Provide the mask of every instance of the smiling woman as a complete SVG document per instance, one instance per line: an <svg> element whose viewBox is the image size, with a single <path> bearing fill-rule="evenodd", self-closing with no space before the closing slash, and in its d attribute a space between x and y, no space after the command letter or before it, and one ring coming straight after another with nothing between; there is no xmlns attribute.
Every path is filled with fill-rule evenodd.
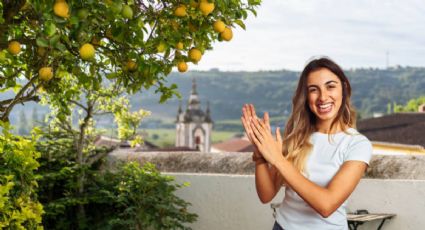
<svg viewBox="0 0 425 230"><path fill-rule="evenodd" d="M372 152L372 146L368 139L355 130L355 112L350 103L351 89L350 84L341 68L329 58L322 57L310 61L306 66L301 74L293 100L293 111L286 125L283 139L278 128L276 130L276 138L272 136L267 111L262 119L258 119L253 105L244 105L243 110L242 122L249 138L255 147L253 158L256 166L255 175L256 188L260 200L264 203L271 201L279 191L282 186L286 186L284 199L277 212L275 225L273 229L333 229L344 230L348 229L345 207L347 199L354 190L368 166Z"/></svg>

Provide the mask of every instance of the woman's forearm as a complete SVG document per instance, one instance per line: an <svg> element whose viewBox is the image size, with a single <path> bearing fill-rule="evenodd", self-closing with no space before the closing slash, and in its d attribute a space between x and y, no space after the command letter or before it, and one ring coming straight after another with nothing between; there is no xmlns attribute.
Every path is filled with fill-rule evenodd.
<svg viewBox="0 0 425 230"><path fill-rule="evenodd" d="M255 169L255 181L257 193L261 202L263 203L267 203L269 202L273 199L277 192L275 187L276 173L270 168L269 167L268 163L263 163L259 164L256 164Z"/></svg>
<svg viewBox="0 0 425 230"><path fill-rule="evenodd" d="M328 205L329 194L326 189L312 182L302 175L288 160L283 160L278 162L275 166L279 172L283 177L288 185L306 202L321 215L325 217L330 215Z"/></svg>

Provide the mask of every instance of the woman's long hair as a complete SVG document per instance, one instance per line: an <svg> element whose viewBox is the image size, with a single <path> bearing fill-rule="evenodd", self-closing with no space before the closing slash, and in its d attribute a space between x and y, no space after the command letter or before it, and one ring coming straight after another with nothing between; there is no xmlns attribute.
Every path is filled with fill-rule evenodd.
<svg viewBox="0 0 425 230"><path fill-rule="evenodd" d="M308 103L308 98L307 79L309 74L320 69L325 68L335 74L341 81L343 97L341 106L334 120L332 121L330 129L331 131L337 125L339 125L345 133L348 126L355 128L355 111L350 102L351 92L351 87L349 82L342 69L334 62L328 58L322 56L321 58L310 61L305 67L301 74L298 85L292 100L292 113L289 118L286 125L283 138L283 154L300 172L305 174L305 164L308 156L312 149L312 145L309 140L311 135L315 130L316 120L316 116L310 109Z"/></svg>

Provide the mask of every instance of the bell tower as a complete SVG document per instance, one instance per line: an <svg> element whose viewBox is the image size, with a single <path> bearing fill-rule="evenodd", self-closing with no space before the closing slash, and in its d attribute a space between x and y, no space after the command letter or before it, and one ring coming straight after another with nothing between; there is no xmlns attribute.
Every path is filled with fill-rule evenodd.
<svg viewBox="0 0 425 230"><path fill-rule="evenodd" d="M183 112L181 101L177 112L176 125L176 147L188 147L196 149L202 152L210 152L211 146L211 134L212 130L213 122L210 115L210 109L209 102L207 102L207 107L205 112L201 109L201 105L198 93L197 92L195 79L192 80L192 88L191 93L188 100L186 109Z"/></svg>

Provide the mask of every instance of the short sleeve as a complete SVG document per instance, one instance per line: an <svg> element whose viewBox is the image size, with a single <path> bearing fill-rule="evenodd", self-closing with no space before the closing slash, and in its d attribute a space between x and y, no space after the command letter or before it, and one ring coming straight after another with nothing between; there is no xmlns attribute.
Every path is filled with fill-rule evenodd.
<svg viewBox="0 0 425 230"><path fill-rule="evenodd" d="M350 144L345 152L344 157L344 162L347 161L353 160L362 161L368 164L369 165L370 160L372 156L372 145L370 141L364 136L363 135L359 135L354 138L354 140Z"/></svg>

